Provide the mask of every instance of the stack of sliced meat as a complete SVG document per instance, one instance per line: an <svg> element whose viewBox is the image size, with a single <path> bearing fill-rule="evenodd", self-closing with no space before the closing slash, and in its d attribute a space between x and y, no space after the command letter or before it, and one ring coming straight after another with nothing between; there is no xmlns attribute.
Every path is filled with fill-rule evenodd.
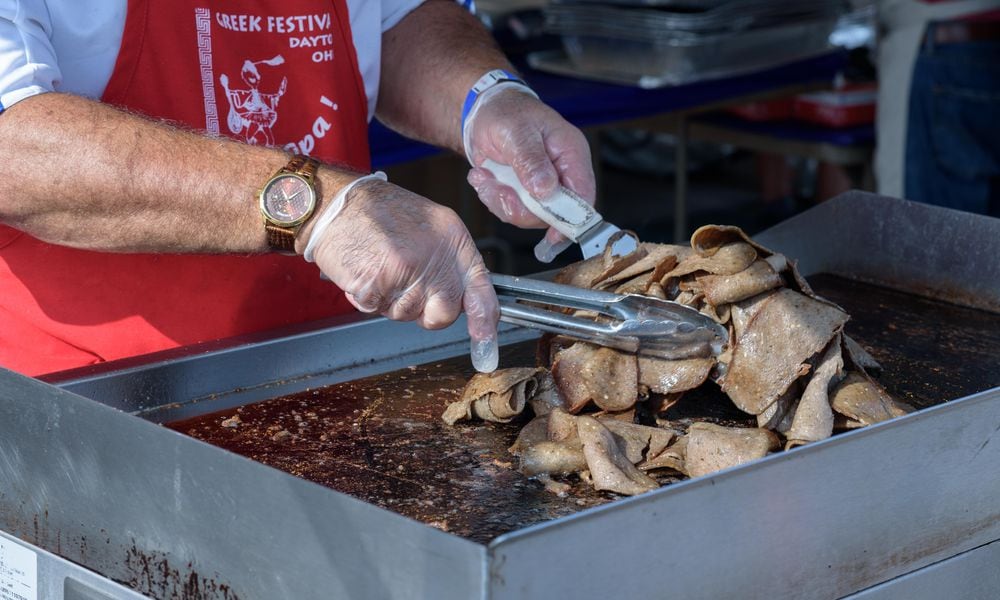
<svg viewBox="0 0 1000 600"><path fill-rule="evenodd" d="M690 305L728 328L730 343L718 357L677 360L648 358L561 337L544 336L539 345L539 368L506 370L472 377L460 401L448 406L443 417L449 424L472 418L508 423L529 407L535 416L521 432L511 451L519 457L521 472L542 479L557 492L565 488L548 476L578 474L597 489L632 495L659 487L646 472L664 468L694 477L747 462L774 451L828 438L836 428L863 427L913 410L895 400L868 374L879 364L842 330L849 317L842 308L816 295L787 258L755 243L738 228L715 225L702 227L692 235L691 247L643 243L634 253L622 257L600 256L569 266L556 275L556 282L596 289L653 296ZM648 425L636 423L637 402L645 415L665 413L684 393L712 379L740 410L756 416L758 428L739 428L696 422L685 428L659 418Z"/></svg>

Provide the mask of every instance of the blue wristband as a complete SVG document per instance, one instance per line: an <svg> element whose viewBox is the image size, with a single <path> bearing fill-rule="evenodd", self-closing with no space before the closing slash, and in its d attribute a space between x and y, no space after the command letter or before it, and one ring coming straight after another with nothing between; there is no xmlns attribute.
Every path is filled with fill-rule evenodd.
<svg viewBox="0 0 1000 600"><path fill-rule="evenodd" d="M527 86L524 81L512 73L501 69L497 69L487 73L474 84L467 95L463 105L461 119L461 131L464 132L465 123L474 105L477 98L488 89L499 83L506 81L515 82Z"/></svg>

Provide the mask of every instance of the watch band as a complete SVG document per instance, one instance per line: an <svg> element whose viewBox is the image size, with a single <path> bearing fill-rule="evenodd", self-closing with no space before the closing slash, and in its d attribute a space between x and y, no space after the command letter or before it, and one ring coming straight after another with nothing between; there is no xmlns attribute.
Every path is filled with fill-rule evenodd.
<svg viewBox="0 0 1000 600"><path fill-rule="evenodd" d="M295 253L295 232L288 228L282 228L265 222L265 228L267 236L267 244L274 250L286 253Z"/></svg>
<svg viewBox="0 0 1000 600"><path fill-rule="evenodd" d="M292 227L282 227L269 222L265 217L264 226L268 245L275 251L294 254L296 235L301 227L301 223ZM285 166L280 169L275 175L288 174L296 174L306 179L310 186L315 186L315 175L319 166L318 160L301 155L294 155Z"/></svg>
<svg viewBox="0 0 1000 600"><path fill-rule="evenodd" d="M294 155L284 167L278 173L294 173L302 176L312 182L319 165L318 161L309 157L301 155Z"/></svg>

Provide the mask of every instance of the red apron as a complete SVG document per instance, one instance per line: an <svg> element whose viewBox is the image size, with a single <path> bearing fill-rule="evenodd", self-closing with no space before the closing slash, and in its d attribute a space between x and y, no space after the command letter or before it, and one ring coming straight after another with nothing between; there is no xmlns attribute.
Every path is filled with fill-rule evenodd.
<svg viewBox="0 0 1000 600"><path fill-rule="evenodd" d="M102 101L217 135L224 135L252 144L283 146L292 151L368 172L367 101L356 58L345 0L129 0L121 50ZM275 255L252 256L116 254L78 250L45 243L0 224L0 365L31 376L325 317L353 310L338 288L320 279L318 269L300 258Z"/></svg>

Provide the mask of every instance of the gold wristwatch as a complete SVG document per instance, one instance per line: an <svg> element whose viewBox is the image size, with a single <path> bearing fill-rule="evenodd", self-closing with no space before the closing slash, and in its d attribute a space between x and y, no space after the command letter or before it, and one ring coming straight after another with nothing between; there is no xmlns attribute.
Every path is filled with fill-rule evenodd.
<svg viewBox="0 0 1000 600"><path fill-rule="evenodd" d="M317 202L317 193L315 176L319 163L314 159L299 155L295 155L288 164L273 175L264 185L259 192L259 202L269 246L276 251L287 253L294 253L295 237L302 224L312 216Z"/></svg>

